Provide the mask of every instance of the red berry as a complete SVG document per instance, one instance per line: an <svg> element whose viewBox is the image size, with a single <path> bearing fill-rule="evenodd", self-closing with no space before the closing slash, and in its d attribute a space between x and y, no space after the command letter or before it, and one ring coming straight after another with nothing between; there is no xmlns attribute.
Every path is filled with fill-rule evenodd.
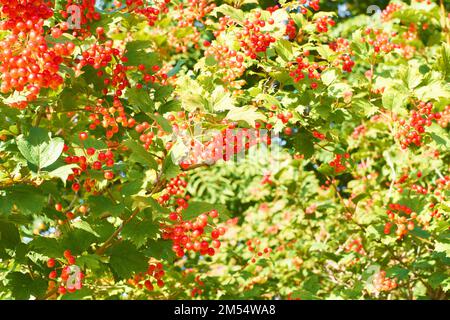
<svg viewBox="0 0 450 320"><path fill-rule="evenodd" d="M114 178L114 173L111 171L105 171L104 174L104 178L108 180L110 180Z"/></svg>
<svg viewBox="0 0 450 320"><path fill-rule="evenodd" d="M48 259L47 263L47 267L49 268L53 268L55 265L55 259L51 258L49 259Z"/></svg>
<svg viewBox="0 0 450 320"><path fill-rule="evenodd" d="M83 141L88 139L88 134L85 132L81 132L79 135L80 140L81 140Z"/></svg>
<svg viewBox="0 0 450 320"><path fill-rule="evenodd" d="M78 192L80 188L80 184L78 183L73 183L72 185L72 189L74 192Z"/></svg>

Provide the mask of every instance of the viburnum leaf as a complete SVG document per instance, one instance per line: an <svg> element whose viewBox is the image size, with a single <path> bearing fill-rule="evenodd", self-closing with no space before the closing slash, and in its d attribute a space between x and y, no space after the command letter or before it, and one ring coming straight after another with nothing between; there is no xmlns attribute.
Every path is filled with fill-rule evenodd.
<svg viewBox="0 0 450 320"><path fill-rule="evenodd" d="M248 125L253 126L257 120L266 121L266 116L260 112L257 111L257 108L249 106L245 106L243 107L236 107L231 109L228 113L226 117L226 119L234 121L245 121Z"/></svg>
<svg viewBox="0 0 450 320"><path fill-rule="evenodd" d="M36 166L38 170L49 166L57 160L63 151L64 143L63 139L58 137L52 138L50 133L44 129L40 128L31 128L28 137L20 136L17 139L17 145L20 152L28 162Z"/></svg>
<svg viewBox="0 0 450 320"><path fill-rule="evenodd" d="M129 241L123 241L112 246L106 253L110 256L110 260L109 264L111 268L117 276L121 279L127 279L131 277L135 272L141 272L146 270L147 266L147 258Z"/></svg>

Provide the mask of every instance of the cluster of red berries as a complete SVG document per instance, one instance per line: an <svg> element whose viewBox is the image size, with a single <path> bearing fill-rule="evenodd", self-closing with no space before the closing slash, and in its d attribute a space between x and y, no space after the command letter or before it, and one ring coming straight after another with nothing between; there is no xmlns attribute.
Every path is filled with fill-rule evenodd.
<svg viewBox="0 0 450 320"><path fill-rule="evenodd" d="M91 147L81 150L85 154L80 156L74 155L67 155L64 160L67 164L77 164L78 168L72 168L73 173L68 176L67 181L74 181L71 188L74 192L78 192L81 187L79 178L83 172L86 172L88 168L95 170L103 170L104 179L110 180L114 178L114 173L106 168L112 168L114 165L114 153L110 150L97 152L99 151ZM84 188L87 192L91 192L93 187L95 187L96 180L87 178L84 182ZM86 140L87 136L85 132L80 133L80 140ZM63 150L65 153L69 153L69 147L65 146Z"/></svg>
<svg viewBox="0 0 450 320"><path fill-rule="evenodd" d="M428 189L419 185L415 184L412 184L411 186L411 190L415 191L416 193L424 195L428 194Z"/></svg>
<svg viewBox="0 0 450 320"><path fill-rule="evenodd" d="M327 16L324 16L319 18L315 21L316 27L316 31L320 33L324 33L328 32L328 26L333 27L336 23L332 18Z"/></svg>
<svg viewBox="0 0 450 320"><path fill-rule="evenodd" d="M126 4L129 11L142 15L146 18L149 26L154 26L159 17L160 13L168 13L168 8L167 6L170 2L170 0L157 1L153 1L153 6L149 6L147 1L139 0L126 0Z"/></svg>
<svg viewBox="0 0 450 320"><path fill-rule="evenodd" d="M289 40L293 40L296 36L297 32L296 24L294 20L293 19L289 19L286 25L285 34Z"/></svg>
<svg viewBox="0 0 450 320"><path fill-rule="evenodd" d="M206 286L205 285L204 281L201 280L199 275L197 275L194 280L195 282L198 286L196 286L192 289L191 293L191 297L193 298L196 296L200 296L203 292L204 291L200 288L202 287Z"/></svg>
<svg viewBox="0 0 450 320"><path fill-rule="evenodd" d="M391 3L386 6L386 7L381 13L381 18L385 21L390 20L392 16L393 13L401 9L403 5L399 3Z"/></svg>
<svg viewBox="0 0 450 320"><path fill-rule="evenodd" d="M86 25L90 22L100 20L101 16L99 12L96 11L95 4L95 0L66 0L66 11L60 10L61 16L65 19L69 19L69 14L73 14L72 10L70 10L72 6L77 6L80 10L80 26Z"/></svg>
<svg viewBox="0 0 450 320"><path fill-rule="evenodd" d="M334 61L334 65L338 65L342 64L342 70L347 72L351 72L353 67L355 63L351 58L353 54L348 40L343 38L339 38L329 44L330 49L331 49L336 52L342 54Z"/></svg>
<svg viewBox="0 0 450 320"><path fill-rule="evenodd" d="M320 140L324 140L326 138L325 134L323 134L317 131L313 131L313 133L312 133L314 137Z"/></svg>
<svg viewBox="0 0 450 320"><path fill-rule="evenodd" d="M107 108L102 105L106 101L102 99L98 99L98 105L94 106L85 106L84 110L91 112L88 117L89 123L90 121L89 128L91 130L95 130L99 126L103 127L106 131L106 138L110 139L117 133L119 132L119 125L120 125L126 128L132 128L136 123L135 119L127 115L120 99L116 98L113 101L112 106Z"/></svg>
<svg viewBox="0 0 450 320"><path fill-rule="evenodd" d="M164 72L162 72L161 67L158 65L152 65L149 71L144 64L141 64L137 66L137 70L142 73L142 78L143 82L136 85L136 88L141 89L143 88L143 83L156 83L164 83L166 79L167 81L168 75Z"/></svg>
<svg viewBox="0 0 450 320"><path fill-rule="evenodd" d="M372 284L377 292L387 292L397 288L398 284L397 285L397 280L394 278L390 278L386 277L386 272L382 270L376 274L373 278Z"/></svg>
<svg viewBox="0 0 450 320"><path fill-rule="evenodd" d="M272 251L272 249L268 247L264 248L265 249L260 249L261 243L260 239L252 240L251 239L246 242L247 248L248 250L254 254L251 260L252 263L256 263L257 259L261 258L265 255L266 259L269 256Z"/></svg>
<svg viewBox="0 0 450 320"><path fill-rule="evenodd" d="M225 234L226 229L222 226L212 230L209 237L207 237L205 229L208 224L208 220L216 219L219 215L216 209L209 212L200 214L197 218L187 221L183 220L182 215L176 212L168 218L176 219L177 224L171 226L167 225L165 226L163 234L163 239L170 239L174 242L172 248L178 257L183 257L187 251L191 251L198 252L202 255L206 255L213 256L221 244L218 238Z"/></svg>
<svg viewBox="0 0 450 320"><path fill-rule="evenodd" d="M268 172L264 174L262 180L261 178L261 183L262 185L267 184L273 184L273 181L271 179L272 174L269 172Z"/></svg>
<svg viewBox="0 0 450 320"><path fill-rule="evenodd" d="M57 89L63 82L63 77L58 73L59 69L65 58L71 55L75 47L72 42L51 44L46 39L47 32L44 28L45 21L54 15L49 2L38 0L30 2L16 1L0 1L2 16L6 18L0 22L0 30L7 30L11 32L0 43L0 64L1 82L0 91L5 94L12 91L25 92L22 100L11 104L10 106L24 110L30 101L34 101L42 88Z"/></svg>
<svg viewBox="0 0 450 320"><path fill-rule="evenodd" d="M279 5L278 5L274 5L276 6L269 7L268 6L265 10L271 13L273 13L281 8L280 7Z"/></svg>
<svg viewBox="0 0 450 320"><path fill-rule="evenodd" d="M244 56L240 53L234 50L230 50L227 46L221 45L208 45L208 47L205 51L205 57L212 56L217 61L219 68L218 74L222 77L222 79L225 83L229 83L233 87L241 85L241 81L237 82L233 81L241 76L242 76L246 68L244 64Z"/></svg>
<svg viewBox="0 0 450 320"><path fill-rule="evenodd" d="M113 41L109 40L102 44L94 43L90 45L89 49L83 51L80 58L74 61L77 63L76 68L78 70L80 70L87 65L90 65L96 69L108 66L110 64L114 57L121 58L121 52L118 48L113 48Z"/></svg>
<svg viewBox="0 0 450 320"><path fill-rule="evenodd" d="M357 237L347 242L345 246L345 252L353 252L357 253L361 255L365 255L366 253L363 246L362 241L363 240L359 237Z"/></svg>
<svg viewBox="0 0 450 320"><path fill-rule="evenodd" d="M140 135L139 139L143 145L146 150L148 150L152 143L155 135L154 135L153 131L150 130L151 126L148 122L144 122L135 126L135 131L141 134Z"/></svg>
<svg viewBox="0 0 450 320"><path fill-rule="evenodd" d="M326 65L320 65L315 62L311 63L304 57L309 55L309 52L304 52L303 56L297 57L295 62L288 63L288 67L293 66L295 67L289 71L289 76L293 78L294 82L298 82L305 78L305 74L312 80L316 79L320 79L320 72L326 69ZM318 85L317 82L312 81L311 84L311 89L316 89Z"/></svg>
<svg viewBox="0 0 450 320"><path fill-rule="evenodd" d="M162 279L165 274L162 263L158 262L153 262L155 263L150 263L146 272L142 272L135 274L133 278L127 280L128 284L138 287L140 289L145 288L150 291L154 291L154 286L152 281L156 281L156 285L160 288L164 287L165 283Z"/></svg>
<svg viewBox="0 0 450 320"><path fill-rule="evenodd" d="M417 29L417 25L413 23L410 23L410 24L407 31L406 31L401 34L402 38L406 40L407 41L412 41L417 39L418 37Z"/></svg>
<svg viewBox="0 0 450 320"><path fill-rule="evenodd" d="M289 123L289 122L293 117L293 113L289 111L285 113L281 113L281 112L276 114L276 119L277 120L273 121L275 125L276 121L280 121L284 125ZM292 134L293 130L291 127L284 127L283 132L288 136ZM270 110L267 114L268 122L273 122L270 120L274 118L275 114L275 113L271 111ZM266 123L266 129L271 130L273 127L272 123ZM255 129L260 129L262 124L258 122L256 123L255 124ZM270 109L274 111L278 109L277 105L272 105Z"/></svg>
<svg viewBox="0 0 450 320"><path fill-rule="evenodd" d="M397 188L397 191L400 193L404 192L403 191L402 183L403 184L407 182L408 182L409 176L409 174L403 174L402 176L395 181L394 180L394 184ZM415 191L419 193L426 194L427 192L428 191L424 188L415 184L412 184L411 188ZM422 176L422 172L420 171L416 173L417 178L419 178Z"/></svg>
<svg viewBox="0 0 450 320"><path fill-rule="evenodd" d="M173 8L173 19L177 21L178 23L176 28L172 28L168 36L168 42L170 45L175 47L176 52L186 52L192 43L194 44L194 48L198 50L201 34L201 30L196 26L199 24L208 24L209 20L205 18L216 6L215 2L210 2L206 0L188 0L186 4L182 2ZM189 32L182 37L178 36L181 28L189 28Z"/></svg>
<svg viewBox="0 0 450 320"><path fill-rule="evenodd" d="M244 21L243 30L236 33L236 37L239 41L241 49L247 57L249 57L252 59L256 59L258 53L266 52L267 48L277 40L268 33L261 30L261 28L265 26L266 22L260 19L261 15L259 11L255 13L255 19L252 21L248 20ZM267 23L273 23L273 20L272 20Z"/></svg>
<svg viewBox="0 0 450 320"><path fill-rule="evenodd" d="M441 114L441 115L440 119L437 119L437 123L442 127L445 128L447 127L449 122L450 122L450 105L447 105L444 110L440 112Z"/></svg>
<svg viewBox="0 0 450 320"><path fill-rule="evenodd" d="M330 161L329 164L330 166L334 168L335 173L340 173L346 170L347 166L347 160L350 159L350 155L347 153L343 154L345 155L337 154L335 154L335 156L334 160Z"/></svg>
<svg viewBox="0 0 450 320"><path fill-rule="evenodd" d="M73 220L76 216L76 214L72 211L67 211L65 214L67 220L63 220L59 219L57 223L61 225L68 221ZM77 209L78 213L82 215L86 215L88 212L88 207L85 205L80 205ZM58 211L62 211L62 204L58 203L56 204L55 205L55 209Z"/></svg>
<svg viewBox="0 0 450 320"><path fill-rule="evenodd" d="M365 134L366 130L366 129L365 125L361 124L363 125L357 125L359 126L355 127L353 132L352 135L353 138L356 139L360 136L363 136Z"/></svg>
<svg viewBox="0 0 450 320"><path fill-rule="evenodd" d="M413 212L412 209L405 205L403 205L396 203L398 204L388 204L389 209L386 211L388 218L392 221L386 223L384 229L384 234L390 234L393 224L395 224L397 228L395 233L399 239L403 238L408 232L408 230L413 230L415 226L414 222L417 217L417 213Z"/></svg>
<svg viewBox="0 0 450 320"><path fill-rule="evenodd" d="M342 61L342 70L350 73L351 71L352 73L352 69L355 64L355 63L351 58L349 55L343 55L338 58Z"/></svg>
<svg viewBox="0 0 450 320"><path fill-rule="evenodd" d="M223 124L227 124L227 128L219 132L214 132L207 141L202 141L192 138L189 130L174 126L174 131L179 139L181 138L186 148L186 155L180 162L181 169L188 169L190 166L198 164L206 164L210 165L220 160L228 161L234 159L236 154L241 154L253 146L261 144L271 145L271 138L267 132L245 128L239 129L235 129L236 125L235 123L224 121ZM261 124L259 123L254 125L258 128ZM268 123L267 129L271 128Z"/></svg>
<svg viewBox="0 0 450 320"><path fill-rule="evenodd" d="M84 275L78 268L74 270L74 267L76 260L74 256L72 255L70 250L65 250L63 254L67 262L67 263L62 262L53 258L47 259L47 267L53 269L49 274L49 284L48 291L52 291L59 284L57 292L62 295L68 292L72 293L82 288L82 280L84 279ZM58 269L62 269L58 280ZM60 263L60 267L56 267L56 262Z"/></svg>
<svg viewBox="0 0 450 320"><path fill-rule="evenodd" d="M185 189L187 186L187 182L183 179L186 175L185 173L181 173L176 177L170 179L165 188L161 193L160 197L158 199L158 203L163 204L168 203L171 198L176 196L181 197L185 194ZM187 203L184 199L180 198L176 200L176 204L178 205L180 210L187 208ZM186 196L187 200L189 199L189 196Z"/></svg>
<svg viewBox="0 0 450 320"><path fill-rule="evenodd" d="M374 48L375 54L379 54L381 52L388 53L392 51L401 47L401 44L395 44L391 42L391 36L395 36L397 34L395 33L390 34L379 29L366 28L364 33L368 36L361 38L362 42L366 42Z"/></svg>
<svg viewBox="0 0 450 320"><path fill-rule="evenodd" d="M161 225L163 230L162 239L170 239L173 243L172 248L178 257L182 257L188 251L200 252L201 255L208 255L213 256L215 252L221 245L218 239L221 235L225 235L225 227L213 228L210 233L210 237L206 237L206 228L209 219L213 220L218 218L219 214L216 209L202 214L191 220L187 220L183 219L183 210L188 208L189 195L184 195L187 184L183 178L185 174L184 172L176 177L171 179L162 194L158 200L162 204L169 203L170 199L174 197L173 203L174 209L168 216L168 222ZM209 238L210 242L207 241Z"/></svg>
<svg viewBox="0 0 450 320"><path fill-rule="evenodd" d="M433 105L429 102L427 103L422 101L417 104L417 111L413 109L410 113L410 119L407 121L404 119L397 120L400 127L398 131L395 136L395 138L400 140L401 149L405 149L413 143L417 146L421 146L422 142L422 137L426 131L425 127L431 126L433 119L439 120L441 116L440 112L432 113Z"/></svg>

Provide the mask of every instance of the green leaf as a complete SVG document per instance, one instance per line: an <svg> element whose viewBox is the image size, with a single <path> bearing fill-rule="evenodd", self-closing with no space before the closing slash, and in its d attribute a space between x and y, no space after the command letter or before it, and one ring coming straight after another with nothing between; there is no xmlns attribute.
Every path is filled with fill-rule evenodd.
<svg viewBox="0 0 450 320"><path fill-rule="evenodd" d="M162 170L163 173L166 178L173 178L177 176L181 171L181 170L178 164L173 161L176 159L176 155L172 156L172 152L170 152L166 157L164 160Z"/></svg>
<svg viewBox="0 0 450 320"><path fill-rule="evenodd" d="M415 90L415 94L417 98L423 101L436 100L439 98L450 99L450 86L447 82L447 85L440 81L434 81L429 84L425 86L419 88Z"/></svg>
<svg viewBox="0 0 450 320"><path fill-rule="evenodd" d="M226 16L230 17L238 22L243 22L245 19L245 15L243 11L239 9L237 9L226 4L222 4L221 6L215 8L210 14L217 17L217 13L221 13Z"/></svg>
<svg viewBox="0 0 450 320"><path fill-rule="evenodd" d="M89 196L88 201L91 211L95 216L100 217L101 215L109 213L113 216L120 216L124 212L125 208L122 203L117 203L107 197L103 196Z"/></svg>
<svg viewBox="0 0 450 320"><path fill-rule="evenodd" d="M411 234L418 237L423 238L428 238L432 235L427 231L417 227L414 228L414 229L410 231L410 235Z"/></svg>
<svg viewBox="0 0 450 320"><path fill-rule="evenodd" d="M304 155L305 159L307 159L311 157L314 153L314 149L313 138L311 134L305 130L304 129L300 129L298 133L293 138L293 145L296 151L297 151L301 154Z"/></svg>
<svg viewBox="0 0 450 320"><path fill-rule="evenodd" d="M8 274L7 278L8 282L7 286L11 289L12 294L15 299L21 300L25 300L30 298L30 296L38 297L42 297L44 295L47 288L47 281L44 279L33 279L29 274L25 274L20 272L13 272Z"/></svg>
<svg viewBox="0 0 450 320"><path fill-rule="evenodd" d="M8 223L0 222L0 248L13 248L21 242L20 236L17 227L10 223Z"/></svg>
<svg viewBox="0 0 450 320"><path fill-rule="evenodd" d="M98 269L101 267L101 258L99 255L93 254L86 254L88 255L83 255L77 258L76 261L77 265L81 268L88 268L93 270Z"/></svg>
<svg viewBox="0 0 450 320"><path fill-rule="evenodd" d="M154 102L153 101L148 94L145 89L132 88L128 88L126 92L126 96L128 100L129 103L133 106L144 112L148 112L149 113L154 112L155 108Z"/></svg>
<svg viewBox="0 0 450 320"><path fill-rule="evenodd" d="M147 241L149 239L155 238L159 231L158 222L154 222L150 220L140 220L135 219L126 224L121 233L124 238L132 242L139 248L143 246Z"/></svg>
<svg viewBox="0 0 450 320"><path fill-rule="evenodd" d="M40 128L31 128L28 137L26 138L22 135L17 138L17 145L20 152L28 162L36 166L38 170L49 166L57 160L63 151L64 143L63 139L58 137L52 138L50 133L44 129Z"/></svg>
<svg viewBox="0 0 450 320"><path fill-rule="evenodd" d="M408 275L410 271L406 269L396 266L393 267L386 270L386 276L389 277L394 277L398 279L399 280L403 280L407 279Z"/></svg>
<svg viewBox="0 0 450 320"><path fill-rule="evenodd" d="M289 62L293 59L294 55L293 50L293 46L291 42L287 40L283 39L280 39L275 43L274 48L277 53L285 62Z"/></svg>
<svg viewBox="0 0 450 320"><path fill-rule="evenodd" d="M172 245L170 241L158 239L160 240L150 241L149 242L147 248L144 253L149 256L153 257L156 259L160 259L165 260L169 263L170 263L176 258L175 254L172 249Z"/></svg>
<svg viewBox="0 0 450 320"><path fill-rule="evenodd" d="M450 258L450 243L435 242L435 249L433 249L437 252L444 252L448 258L449 256Z"/></svg>
<svg viewBox="0 0 450 320"><path fill-rule="evenodd" d="M395 112L401 112L402 110L401 108L406 104L409 98L409 94L404 91L400 91L393 88L387 88L383 93L382 97L382 101L383 107L384 107L389 110L391 110Z"/></svg>
<svg viewBox="0 0 450 320"><path fill-rule="evenodd" d="M338 77L338 75L335 69L328 69L322 73L320 77L324 85L325 84L327 86L331 85Z"/></svg>
<svg viewBox="0 0 450 320"><path fill-rule="evenodd" d="M46 203L46 195L39 189L35 187L22 185L16 185L5 190L6 194L7 195L0 197L0 212L7 215L11 214L14 204L18 210L25 215L39 214L45 205Z"/></svg>
<svg viewBox="0 0 450 320"><path fill-rule="evenodd" d="M34 239L34 240L30 242L30 246L34 251L42 254L48 257L56 257L61 256L64 250L61 246L61 244L58 240L54 238L43 237L39 237Z"/></svg>
<svg viewBox="0 0 450 320"><path fill-rule="evenodd" d="M352 87L348 84L346 83L340 82L338 83L332 83L328 88L328 92L331 96L336 98L340 98L344 97L344 94L348 92L352 92L353 91Z"/></svg>
<svg viewBox="0 0 450 320"><path fill-rule="evenodd" d="M224 88L221 86L217 86L214 90L211 95L211 99L209 101L211 106L210 110L213 112L220 112L234 108L235 104L235 102L233 98L230 93L231 92L226 92Z"/></svg>
<svg viewBox="0 0 450 320"><path fill-rule="evenodd" d="M96 236L97 237L99 237L99 234L94 231L88 222L81 220L80 220L73 222L72 225L75 228L84 230Z"/></svg>
<svg viewBox="0 0 450 320"><path fill-rule="evenodd" d="M123 241L116 244L107 250L107 253L110 257L110 261L109 263L111 268L117 276L121 279L129 279L135 273L145 271L148 265L148 260L131 242L127 241Z"/></svg>
<svg viewBox="0 0 450 320"><path fill-rule="evenodd" d="M260 112L257 111L257 108L249 106L246 106L242 107L236 107L231 109L228 113L226 117L226 119L234 121L244 121L250 125L250 126L254 126L254 125L257 120L266 121L266 119L265 115Z"/></svg>
<svg viewBox="0 0 450 320"><path fill-rule="evenodd" d="M77 168L79 166L75 164L68 164L59 167L49 172L48 175L51 177L53 177L60 178L63 182L65 186L67 179L70 174L73 174L73 168Z"/></svg>
<svg viewBox="0 0 450 320"><path fill-rule="evenodd" d="M208 102L204 98L206 95L203 89L198 82L192 79L188 76L184 76L179 78L177 82L177 87L176 92L181 102L182 108L187 111L192 112L198 109L203 111Z"/></svg>
<svg viewBox="0 0 450 320"><path fill-rule="evenodd" d="M431 286L433 289L437 289L447 278L448 280L448 275L442 272L434 272L428 279L428 281Z"/></svg>
<svg viewBox="0 0 450 320"><path fill-rule="evenodd" d="M303 289L308 290L306 291L313 293L311 294L316 294L320 288L319 277L316 275L314 275L310 277L303 282Z"/></svg>
<svg viewBox="0 0 450 320"><path fill-rule="evenodd" d="M125 141L122 143L131 150L131 153L130 160L146 165L153 169L157 169L158 165L156 161L144 147L133 139L130 139Z"/></svg>
<svg viewBox="0 0 450 320"><path fill-rule="evenodd" d="M146 41L133 41L128 43L126 47L127 51L125 55L129 60L124 65L131 66L136 66L142 63L147 69L151 69L155 65L160 65L160 55L154 52L147 52L144 50L150 46L146 46L147 43L151 44Z"/></svg>

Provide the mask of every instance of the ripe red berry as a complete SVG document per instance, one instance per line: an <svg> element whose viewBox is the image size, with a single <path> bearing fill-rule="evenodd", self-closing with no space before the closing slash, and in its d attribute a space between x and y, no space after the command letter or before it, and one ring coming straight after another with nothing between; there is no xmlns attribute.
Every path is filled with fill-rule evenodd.
<svg viewBox="0 0 450 320"><path fill-rule="evenodd" d="M66 216L68 220L73 220L75 217L74 213L69 211L69 212L66 213Z"/></svg>
<svg viewBox="0 0 450 320"><path fill-rule="evenodd" d="M287 135L291 135L292 133L292 128L288 127L287 126L284 130L284 133Z"/></svg>
<svg viewBox="0 0 450 320"><path fill-rule="evenodd" d="M72 256L71 251L68 249L64 251L63 256L67 259Z"/></svg>
<svg viewBox="0 0 450 320"><path fill-rule="evenodd" d="M81 140L83 141L88 139L88 134L85 132L81 132L79 135L80 140Z"/></svg>
<svg viewBox="0 0 450 320"><path fill-rule="evenodd" d="M49 268L53 268L55 265L55 259L51 258L49 259L48 259L47 263L47 267Z"/></svg>
<svg viewBox="0 0 450 320"><path fill-rule="evenodd" d="M86 151L87 155L91 156L94 155L96 150L94 149L96 148L89 147L91 148L87 148Z"/></svg>
<svg viewBox="0 0 450 320"><path fill-rule="evenodd" d="M72 185L72 189L74 192L78 192L80 188L80 184L78 183L73 183Z"/></svg>
<svg viewBox="0 0 450 320"><path fill-rule="evenodd" d="M214 209L209 212L209 216L212 218L217 218L218 216L218 211Z"/></svg>
<svg viewBox="0 0 450 320"><path fill-rule="evenodd" d="M105 171L104 174L104 178L108 180L110 180L114 178L114 173L111 171Z"/></svg>

